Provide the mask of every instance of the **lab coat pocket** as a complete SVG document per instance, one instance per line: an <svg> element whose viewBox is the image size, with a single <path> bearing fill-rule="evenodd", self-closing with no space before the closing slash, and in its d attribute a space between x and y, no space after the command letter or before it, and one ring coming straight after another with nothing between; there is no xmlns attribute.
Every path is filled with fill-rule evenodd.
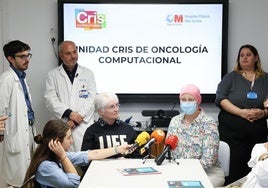
<svg viewBox="0 0 268 188"><path fill-rule="evenodd" d="M5 139L4 137L6 143L5 146L6 146L5 148L6 152L14 154L21 152L20 148L21 148L20 146L21 142L20 144L18 137L19 139L18 132L17 132L13 134L9 134L5 135Z"/></svg>

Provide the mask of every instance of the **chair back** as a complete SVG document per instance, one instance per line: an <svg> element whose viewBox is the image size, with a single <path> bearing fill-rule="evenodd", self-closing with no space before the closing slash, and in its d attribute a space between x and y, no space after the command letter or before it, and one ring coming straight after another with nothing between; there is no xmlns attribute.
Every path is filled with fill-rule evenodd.
<svg viewBox="0 0 268 188"><path fill-rule="evenodd" d="M221 164L222 168L223 168L225 177L227 177L229 174L230 158L230 149L229 145L225 142L224 141L220 141L219 146L218 155L218 159Z"/></svg>
<svg viewBox="0 0 268 188"><path fill-rule="evenodd" d="M19 188L25 188L30 181L34 180L35 176L34 174L33 176L32 176L24 182L22 186Z"/></svg>

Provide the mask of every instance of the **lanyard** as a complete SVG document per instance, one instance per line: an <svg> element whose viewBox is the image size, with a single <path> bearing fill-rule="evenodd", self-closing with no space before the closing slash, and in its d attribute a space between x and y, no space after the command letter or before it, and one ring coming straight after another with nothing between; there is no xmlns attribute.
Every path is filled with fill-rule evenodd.
<svg viewBox="0 0 268 188"><path fill-rule="evenodd" d="M250 88L251 92L252 91L254 86L255 80L255 75L254 73L253 77Z"/></svg>

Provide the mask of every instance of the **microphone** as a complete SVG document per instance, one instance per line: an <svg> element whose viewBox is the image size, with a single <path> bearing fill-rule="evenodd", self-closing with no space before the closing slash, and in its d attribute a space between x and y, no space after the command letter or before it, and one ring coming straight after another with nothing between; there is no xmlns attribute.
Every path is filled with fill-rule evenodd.
<svg viewBox="0 0 268 188"><path fill-rule="evenodd" d="M133 152L134 151L140 146L143 145L149 141L150 137L150 135L145 131L144 131L140 133L137 137L134 144L131 146L127 152L125 152L125 156L126 155Z"/></svg>
<svg viewBox="0 0 268 188"><path fill-rule="evenodd" d="M132 119L133 116L131 116L125 120L126 121L124 122L129 124L131 119Z"/></svg>
<svg viewBox="0 0 268 188"><path fill-rule="evenodd" d="M161 165L165 158L166 158L166 154L169 152L171 151L169 150L173 150L177 147L178 141L178 137L174 135L170 135L166 140L165 143L165 147L163 151L155 160L155 161L157 165Z"/></svg>
<svg viewBox="0 0 268 188"><path fill-rule="evenodd" d="M79 74L77 72L75 76L77 78Z"/></svg>
<svg viewBox="0 0 268 188"><path fill-rule="evenodd" d="M159 129L158 130L154 130L151 134L151 140L150 138L149 142L146 143L143 148L140 149L140 153L141 155L147 150L148 150L153 143L157 144L161 143L164 139L165 138L165 134L164 131L163 131Z"/></svg>

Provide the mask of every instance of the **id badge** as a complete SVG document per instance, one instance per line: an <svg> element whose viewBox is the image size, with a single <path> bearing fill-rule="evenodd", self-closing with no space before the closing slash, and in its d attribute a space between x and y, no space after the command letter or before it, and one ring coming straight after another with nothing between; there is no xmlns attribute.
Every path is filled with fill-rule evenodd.
<svg viewBox="0 0 268 188"><path fill-rule="evenodd" d="M257 93L252 91L251 91L247 93L247 99L249 99L253 100L257 99Z"/></svg>
<svg viewBox="0 0 268 188"><path fill-rule="evenodd" d="M87 90L80 90L79 93L79 97L82 98L88 98L89 94Z"/></svg>

